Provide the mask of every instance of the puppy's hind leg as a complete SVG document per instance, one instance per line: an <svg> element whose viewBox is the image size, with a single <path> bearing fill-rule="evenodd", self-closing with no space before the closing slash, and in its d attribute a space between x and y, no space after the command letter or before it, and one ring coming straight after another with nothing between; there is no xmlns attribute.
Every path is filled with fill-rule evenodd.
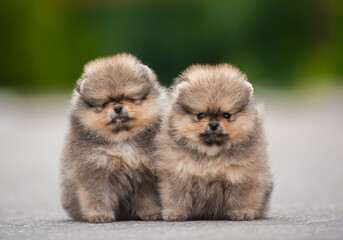
<svg viewBox="0 0 343 240"><path fill-rule="evenodd" d="M64 179L62 180L61 189L61 200L63 208L65 209L69 216L76 220L82 221L82 216L81 212L78 198L75 185L68 179Z"/></svg>

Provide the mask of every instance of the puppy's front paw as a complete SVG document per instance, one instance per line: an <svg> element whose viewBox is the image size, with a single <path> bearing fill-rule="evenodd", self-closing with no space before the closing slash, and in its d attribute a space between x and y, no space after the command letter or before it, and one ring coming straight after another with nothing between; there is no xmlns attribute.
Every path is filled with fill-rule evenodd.
<svg viewBox="0 0 343 240"><path fill-rule="evenodd" d="M113 215L109 214L94 214L92 215L87 218L90 223L107 223L115 221L115 217Z"/></svg>
<svg viewBox="0 0 343 240"><path fill-rule="evenodd" d="M183 221L187 220L188 216L185 212L179 209L173 208L164 208L162 212L162 219L165 221Z"/></svg>
<svg viewBox="0 0 343 240"><path fill-rule="evenodd" d="M164 215L162 217L164 221L183 221L187 220L187 216L186 215L182 215L168 214L162 214Z"/></svg>
<svg viewBox="0 0 343 240"><path fill-rule="evenodd" d="M159 213L155 214L147 214L141 215L139 216L141 220L148 221L153 221L160 220L161 218L161 214Z"/></svg>
<svg viewBox="0 0 343 240"><path fill-rule="evenodd" d="M161 220L161 208L156 204L152 204L148 205L142 206L140 210L138 212L137 210L137 215L141 220L148 221L152 221Z"/></svg>
<svg viewBox="0 0 343 240"><path fill-rule="evenodd" d="M242 209L240 210L233 210L228 212L228 216L230 220L237 221L248 221L252 220L256 218L256 211L251 209Z"/></svg>

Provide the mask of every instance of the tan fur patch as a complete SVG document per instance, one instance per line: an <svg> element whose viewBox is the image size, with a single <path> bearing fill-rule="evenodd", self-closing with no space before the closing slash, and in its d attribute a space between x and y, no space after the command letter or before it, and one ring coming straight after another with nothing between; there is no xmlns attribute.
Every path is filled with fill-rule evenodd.
<svg viewBox="0 0 343 240"><path fill-rule="evenodd" d="M124 101L120 104L128 114L129 118L130 117L134 119L127 124L131 128L127 131L113 132L113 125L109 124L114 114L113 110L116 103L109 103L106 108L102 109L98 112L97 112L92 109L87 109L82 112L80 117L83 124L88 128L105 136L109 139L115 142L120 142L125 140L131 137L141 129L151 124L155 120L158 115L160 110L157 106L156 99L150 99L145 102L137 103L132 103Z"/></svg>
<svg viewBox="0 0 343 240"><path fill-rule="evenodd" d="M222 119L219 123L223 125L224 133L227 133L232 141L237 142L237 140L241 140L241 138L246 136L254 131L255 125L255 118L252 113L248 112L243 112L245 113L239 113L237 117L233 116L235 117L234 121L229 121Z"/></svg>

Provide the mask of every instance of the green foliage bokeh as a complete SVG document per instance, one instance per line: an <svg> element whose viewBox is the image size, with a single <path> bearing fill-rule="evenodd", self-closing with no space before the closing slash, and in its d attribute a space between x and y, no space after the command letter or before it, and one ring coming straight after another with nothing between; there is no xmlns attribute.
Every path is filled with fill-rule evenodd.
<svg viewBox="0 0 343 240"><path fill-rule="evenodd" d="M343 4L338 0L312 0L300 1L249 0L177 1L105 1L49 0L14 0L1 3L0 10L1 42L0 87L29 90L56 89L70 89L81 73L84 64L97 57L111 55L121 52L128 52L137 56L154 70L163 84L168 85L184 69L191 64L229 62L242 69L253 83L262 84L279 87L292 87L305 86L309 83L326 83L342 82L343 70Z"/></svg>

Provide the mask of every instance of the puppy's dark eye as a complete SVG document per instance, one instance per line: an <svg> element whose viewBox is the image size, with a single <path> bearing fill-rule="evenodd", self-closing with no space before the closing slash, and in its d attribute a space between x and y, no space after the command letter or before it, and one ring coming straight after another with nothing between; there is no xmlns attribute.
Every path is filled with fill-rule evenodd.
<svg viewBox="0 0 343 240"><path fill-rule="evenodd" d="M199 113L198 115L197 113L197 118L199 121L205 117L207 115L203 113Z"/></svg>
<svg viewBox="0 0 343 240"><path fill-rule="evenodd" d="M231 114L227 113L225 113L224 112L223 117L229 120L231 118Z"/></svg>
<svg viewBox="0 0 343 240"><path fill-rule="evenodd" d="M109 102L105 102L102 106L102 108L104 108L108 106Z"/></svg>
<svg viewBox="0 0 343 240"><path fill-rule="evenodd" d="M126 99L130 102L134 102L135 100L131 98Z"/></svg>

